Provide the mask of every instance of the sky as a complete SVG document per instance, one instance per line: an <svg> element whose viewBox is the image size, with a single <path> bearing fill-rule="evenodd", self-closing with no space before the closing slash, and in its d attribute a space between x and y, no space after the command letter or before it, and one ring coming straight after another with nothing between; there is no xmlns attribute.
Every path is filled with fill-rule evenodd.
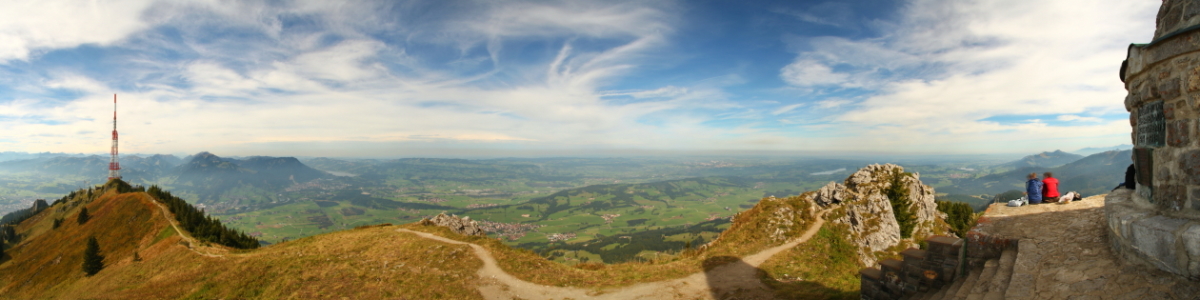
<svg viewBox="0 0 1200 300"><path fill-rule="evenodd" d="M1098 0L726 1L267 1L15 1L0 3L0 151L107 153L111 143L113 93L117 94L121 153L194 153L207 150L219 155L370 157L405 156L535 156L757 153L828 154L848 153L933 154L1030 153L1130 144L1130 128L1118 71L1128 44L1150 42L1159 1Z"/></svg>

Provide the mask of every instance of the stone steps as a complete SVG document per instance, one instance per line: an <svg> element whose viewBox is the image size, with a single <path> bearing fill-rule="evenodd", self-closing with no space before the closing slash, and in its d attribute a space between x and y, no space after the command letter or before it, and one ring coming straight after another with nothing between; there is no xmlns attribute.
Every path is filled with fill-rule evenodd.
<svg viewBox="0 0 1200 300"><path fill-rule="evenodd" d="M1004 300L1006 291L1012 278L1015 264L1017 258L1017 254L1015 250L1009 249L1002 252L999 262L1000 264L995 275L989 284L988 292L983 296L982 300Z"/></svg>
<svg viewBox="0 0 1200 300"><path fill-rule="evenodd" d="M951 299L965 299L969 295L971 290L975 286L982 274L982 270L972 270L969 275L956 293Z"/></svg>
<svg viewBox="0 0 1200 300"><path fill-rule="evenodd" d="M999 264L998 259L990 259L985 262L984 268L976 284L974 285L965 299L968 300L982 300L984 295L988 292L990 282L997 272Z"/></svg>
<svg viewBox="0 0 1200 300"><path fill-rule="evenodd" d="M863 300L880 299L910 299L919 300L948 298L947 291L956 281L956 270L962 265L960 259L965 240L943 236L934 236L925 240L928 249L911 248L900 252L902 260L888 259L880 261L878 269L871 267L859 270L861 283L860 294Z"/></svg>
<svg viewBox="0 0 1200 300"><path fill-rule="evenodd" d="M948 287L936 291L936 292L931 293L930 296L925 298L927 300L938 300L942 299L947 292L948 288Z"/></svg>
<svg viewBox="0 0 1200 300"><path fill-rule="evenodd" d="M944 290L941 297L935 298L931 300L944 300L955 299L957 291L961 288L969 276L960 276L960 278L956 280L951 286Z"/></svg>
<svg viewBox="0 0 1200 300"><path fill-rule="evenodd" d="M932 292L927 299L938 300L964 299L969 300L1000 300L1007 299L1006 294L1014 276L1018 258L1018 251L1009 249L1004 251L999 259L988 260L982 269L971 270L968 276L959 279L951 285L941 290Z"/></svg>
<svg viewBox="0 0 1200 300"><path fill-rule="evenodd" d="M886 259L879 262L879 267L860 270L861 281L860 296L864 300L889 299L938 300L982 300L1031 299L1030 290L1033 286L1033 273L1037 273L1037 243L987 235L972 231L964 239L936 236L926 239L928 249L908 249L900 252L901 259ZM961 274L957 271L964 266L973 266Z"/></svg>
<svg viewBox="0 0 1200 300"><path fill-rule="evenodd" d="M1027 240L1022 240L1018 245L1018 250L1012 276L1004 296L1007 299L1021 300L1032 299L1032 290L1034 286L1035 275L1038 271L1038 262L1041 258L1037 249L1037 244Z"/></svg>

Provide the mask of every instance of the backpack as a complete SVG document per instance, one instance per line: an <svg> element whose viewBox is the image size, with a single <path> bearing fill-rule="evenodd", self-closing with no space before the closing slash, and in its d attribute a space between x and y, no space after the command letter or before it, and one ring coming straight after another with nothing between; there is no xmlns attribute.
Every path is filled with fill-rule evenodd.
<svg viewBox="0 0 1200 300"><path fill-rule="evenodd" d="M1022 198L1018 199L1008 201L1008 202L1007 206L1012 207L1018 207L1023 206L1028 204L1028 199L1025 197L1020 197Z"/></svg>

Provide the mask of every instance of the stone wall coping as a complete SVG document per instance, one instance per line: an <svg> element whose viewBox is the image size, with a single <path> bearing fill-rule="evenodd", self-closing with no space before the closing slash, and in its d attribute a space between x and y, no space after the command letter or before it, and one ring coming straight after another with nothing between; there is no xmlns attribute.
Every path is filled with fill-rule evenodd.
<svg viewBox="0 0 1200 300"><path fill-rule="evenodd" d="M1148 265L1195 280L1200 278L1200 221L1191 219L1177 218L1163 214L1152 207L1148 208L1140 205L1133 199L1139 196L1130 190L1123 189L1108 194L1105 198L1105 210L1108 235L1113 251L1127 261Z"/></svg>
<svg viewBox="0 0 1200 300"><path fill-rule="evenodd" d="M903 250L900 254L905 257L913 257L922 259L926 257L926 252L927 251L913 248L908 248L910 249Z"/></svg>
<svg viewBox="0 0 1200 300"><path fill-rule="evenodd" d="M1127 49L1126 63L1122 65L1121 75L1122 79L1131 78L1157 64L1183 54L1190 52L1183 48L1171 43L1177 43L1190 41L1200 34L1200 25L1195 25L1175 31L1168 35L1155 39L1150 43L1141 44L1135 43L1130 44ZM1166 48L1169 50L1156 51L1155 48Z"/></svg>
<svg viewBox="0 0 1200 300"><path fill-rule="evenodd" d="M882 275L880 270L876 268L865 268L860 270L860 274L864 277L871 278L876 280L880 279Z"/></svg>
<svg viewBox="0 0 1200 300"><path fill-rule="evenodd" d="M945 236L939 236L935 236L927 239L928 242L932 243L936 243L948 245L952 245L961 244L963 241L963 239L957 238L953 238Z"/></svg>
<svg viewBox="0 0 1200 300"><path fill-rule="evenodd" d="M891 259L887 259L880 262L880 265L889 267L898 270L902 269L903 265L903 262L899 260Z"/></svg>

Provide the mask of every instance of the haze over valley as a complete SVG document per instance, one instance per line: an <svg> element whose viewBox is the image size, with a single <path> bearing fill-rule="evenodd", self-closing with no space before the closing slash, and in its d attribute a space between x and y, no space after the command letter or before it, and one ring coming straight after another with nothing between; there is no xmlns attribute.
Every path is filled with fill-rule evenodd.
<svg viewBox="0 0 1200 300"><path fill-rule="evenodd" d="M492 236L510 245L539 251L588 244L587 260L614 263L707 243L728 226L730 216L753 207L762 197L787 197L818 189L830 182L838 182L862 166L885 160L758 157L511 158L479 159L424 158L360 159L268 157L223 157L205 151L181 158L171 155L127 156L124 165L124 179L134 184L161 186L230 225L268 244L379 223L409 223L444 212L473 218ZM1092 195L1105 193L1123 180L1124 168L1130 164L1130 150L1102 152L1086 157L1056 150L1010 160L998 159L970 163L952 159L939 163L923 157L903 166L936 189L938 200L965 202L978 209L998 198L1001 193L1022 189L1024 176L1030 172L1054 171L1062 181L1062 189ZM99 156L26 155L37 158L0 161L0 178L8 183L0 203L5 213L29 207L35 199L55 199L103 176L106 159ZM633 244L643 247L634 252L613 247Z"/></svg>

